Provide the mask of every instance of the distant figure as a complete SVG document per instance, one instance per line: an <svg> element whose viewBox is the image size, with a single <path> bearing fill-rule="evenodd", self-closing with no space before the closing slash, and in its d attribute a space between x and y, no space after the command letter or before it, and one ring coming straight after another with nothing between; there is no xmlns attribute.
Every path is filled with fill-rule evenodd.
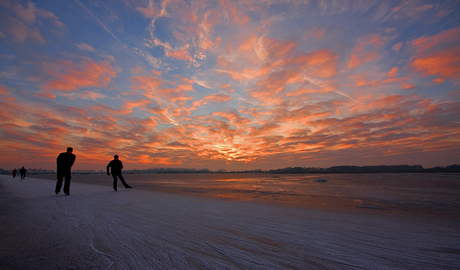
<svg viewBox="0 0 460 270"><path fill-rule="evenodd" d="M57 161L57 181L55 190L55 194L59 194L60 191L62 186L63 178L65 178L64 189L65 196L66 195L70 195L70 186L71 172L71 168L73 165L75 161L76 157L72 152L73 152L73 148L72 147L68 147L66 152L61 153L57 158L56 163Z"/></svg>
<svg viewBox="0 0 460 270"><path fill-rule="evenodd" d="M12 171L13 177L14 179L16 175L18 170L16 168Z"/></svg>
<svg viewBox="0 0 460 270"><path fill-rule="evenodd" d="M116 155L114 156L114 160L110 161L106 168L107 170L107 175L109 175L110 177L109 168L111 168L111 171L113 179L113 188L116 192L117 190L117 175L118 177L126 189L127 188L133 188L127 184L124 179L121 172L123 167L122 163L119 159L119 157L120 156Z"/></svg>
<svg viewBox="0 0 460 270"><path fill-rule="evenodd" d="M18 171L20 171L21 177L21 181L25 178L26 174L26 168L25 170L24 166Z"/></svg>

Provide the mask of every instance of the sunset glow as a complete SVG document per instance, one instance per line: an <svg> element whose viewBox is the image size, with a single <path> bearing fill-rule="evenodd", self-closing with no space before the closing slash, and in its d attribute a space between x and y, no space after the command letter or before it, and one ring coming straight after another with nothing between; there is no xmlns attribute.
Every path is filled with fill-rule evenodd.
<svg viewBox="0 0 460 270"><path fill-rule="evenodd" d="M0 168L11 169L20 167L54 169L57 155L72 145L77 158L73 169L103 170L114 154L118 154L128 170L160 167L201 168L234 170L353 165L420 164L427 167L448 165L460 162L460 1L305 1L301 0L231 1L185 0L61 1L28 1L0 0Z"/></svg>

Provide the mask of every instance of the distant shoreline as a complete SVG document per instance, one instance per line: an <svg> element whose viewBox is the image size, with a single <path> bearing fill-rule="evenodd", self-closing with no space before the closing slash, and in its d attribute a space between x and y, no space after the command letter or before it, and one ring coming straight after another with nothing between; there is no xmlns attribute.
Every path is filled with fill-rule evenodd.
<svg viewBox="0 0 460 270"><path fill-rule="evenodd" d="M263 170L259 169L253 170L231 171L227 171L223 169L215 171L207 169L168 168L154 168L138 170L140 169L123 170L123 173L128 174L151 173L164 173L168 174L173 173L199 173L203 174L210 173L258 173L281 174L330 174L371 173L456 173L460 172L460 164L454 164L447 166L438 166L431 168L425 168L420 165L407 165L386 165L364 166L345 165L328 167L329 168L313 167L289 167L277 169ZM28 173L32 175L57 173L54 170L26 168ZM103 170L95 171L93 170L73 170L73 174L102 174L107 173ZM5 170L0 167L0 174L11 174L11 170Z"/></svg>
<svg viewBox="0 0 460 270"><path fill-rule="evenodd" d="M391 174L397 174L418 173L423 174L428 173L432 174L437 173L459 173L460 171L437 171L433 170L417 171L365 171L361 172L357 171L349 171L327 172L297 172L293 171L279 172L253 172L249 171L225 172L184 172L180 171L160 172L132 172L128 171L123 171L123 174L246 174L294 174ZM103 174L107 174L104 172L72 172L72 174L84 175ZM35 175L56 174L56 172L45 172L43 173L30 173L26 175ZM9 175L12 173L0 173L0 175Z"/></svg>

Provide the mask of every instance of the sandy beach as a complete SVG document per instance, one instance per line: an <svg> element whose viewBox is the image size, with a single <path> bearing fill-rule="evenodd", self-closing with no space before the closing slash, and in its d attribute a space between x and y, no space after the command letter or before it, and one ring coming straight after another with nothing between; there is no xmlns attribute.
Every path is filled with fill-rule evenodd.
<svg viewBox="0 0 460 270"><path fill-rule="evenodd" d="M29 177L22 181L1 174L0 179L0 257L0 269L458 269L460 262L460 241L459 218L454 216L406 215L397 212L328 210L265 203L261 201L236 200L160 192L138 188L113 191L109 180L106 186L72 182L71 196L54 195L54 181Z"/></svg>

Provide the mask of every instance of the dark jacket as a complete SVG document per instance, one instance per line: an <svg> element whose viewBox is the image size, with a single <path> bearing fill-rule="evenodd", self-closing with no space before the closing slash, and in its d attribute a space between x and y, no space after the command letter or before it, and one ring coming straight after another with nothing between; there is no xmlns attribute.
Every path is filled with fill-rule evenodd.
<svg viewBox="0 0 460 270"><path fill-rule="evenodd" d="M108 165L107 166L107 172L109 171L109 167L111 167L111 172L112 174L116 174L121 173L122 168L123 170L123 165L121 161L119 160L115 160L110 161Z"/></svg>
<svg viewBox="0 0 460 270"><path fill-rule="evenodd" d="M57 163L57 171L60 172L70 172L71 168L73 165L75 161L76 157L74 154L69 154L66 152L59 154L56 161Z"/></svg>

